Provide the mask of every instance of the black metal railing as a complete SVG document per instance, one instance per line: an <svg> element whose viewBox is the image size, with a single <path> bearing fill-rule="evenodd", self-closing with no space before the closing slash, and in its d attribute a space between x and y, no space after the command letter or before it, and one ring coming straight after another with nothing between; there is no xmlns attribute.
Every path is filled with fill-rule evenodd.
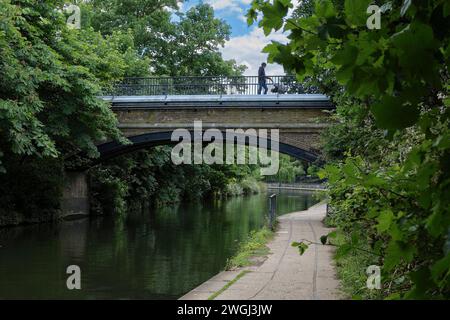
<svg viewBox="0 0 450 320"><path fill-rule="evenodd" d="M113 96L176 95L231 95L235 94L256 95L259 91L259 82L257 76L236 76L232 77L224 76L185 76L181 77L157 77L135 78L126 78L108 88L104 89L104 94ZM291 94L314 93L319 93L317 88L309 86L308 87L297 81L296 76L272 76L266 82L268 89L268 94Z"/></svg>

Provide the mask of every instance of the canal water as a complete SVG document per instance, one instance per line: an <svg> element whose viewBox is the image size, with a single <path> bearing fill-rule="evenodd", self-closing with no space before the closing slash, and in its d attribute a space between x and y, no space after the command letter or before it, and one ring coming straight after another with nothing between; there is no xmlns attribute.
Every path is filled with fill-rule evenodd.
<svg viewBox="0 0 450 320"><path fill-rule="evenodd" d="M210 201L200 204L180 204L176 206L154 209L146 213L131 213L125 218L101 217L47 224L0 229L0 299L32 298L39 299L176 299L224 269L227 259L235 253L240 242L253 230L259 229L264 225L268 209L267 193L252 196ZM279 215L306 209L316 202L311 193L295 191L278 192L277 206ZM81 290L68 290L66 286L67 277L66 270L69 265L78 265L81 270Z"/></svg>

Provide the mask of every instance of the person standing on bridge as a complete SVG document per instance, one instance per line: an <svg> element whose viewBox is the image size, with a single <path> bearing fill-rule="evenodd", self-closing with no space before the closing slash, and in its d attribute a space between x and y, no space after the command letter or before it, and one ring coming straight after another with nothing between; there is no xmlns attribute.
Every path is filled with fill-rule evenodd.
<svg viewBox="0 0 450 320"><path fill-rule="evenodd" d="M261 63L263 64L259 67L258 74L258 94L259 96L262 92L262 89L264 89L264 94L266 95L268 91L268 89L266 81L268 79L272 81L273 81L270 77L266 76L265 71L265 67L268 65L265 63Z"/></svg>

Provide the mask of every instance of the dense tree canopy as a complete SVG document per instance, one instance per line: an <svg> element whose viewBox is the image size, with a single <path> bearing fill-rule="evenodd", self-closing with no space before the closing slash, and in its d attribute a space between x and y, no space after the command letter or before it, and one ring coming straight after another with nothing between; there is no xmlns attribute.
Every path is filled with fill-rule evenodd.
<svg viewBox="0 0 450 320"><path fill-rule="evenodd" d="M408 1L391 1L384 5L380 4L381 29L370 29L365 25L368 18L367 10L373 0L352 0L338 1L326 0L306 1L309 9L287 17L288 9L293 6L289 0L254 1L247 17L252 23L261 12L263 16L259 23L266 33L283 28L289 33L287 45L275 42L266 47L270 61L282 63L286 69L296 73L299 79L310 79L336 102L335 124L323 135L325 156L330 163L322 174L329 179L331 204L335 212L329 218L339 229L339 241L338 257L359 257L364 263L381 265L383 288L379 296L393 298L441 298L450 296L450 218L449 187L450 139L449 126L450 6L450 2L442 0ZM361 295L365 273L360 271L364 275L353 281L359 287L349 293Z"/></svg>
<svg viewBox="0 0 450 320"><path fill-rule="evenodd" d="M117 121L109 106L98 98L103 89L128 76L171 75L241 75L244 68L222 58L219 49L229 37L230 27L223 21L215 17L212 6L201 4L174 19L172 15L176 6L176 1L126 1L122 0L77 2L81 9L81 29L69 29L66 23L70 13L65 11L65 2L61 0L42 1L6 0L1 2L0 11L0 177L0 225L50 219L59 210L64 178L64 169L74 161L73 155L98 156L96 145L101 141L113 139L126 143L117 127ZM167 148L143 151L93 168L90 173L93 190L93 208L101 212L124 212L128 201L152 200L163 203L225 191L228 182L239 183L253 171L248 167L242 173L241 168L175 167L167 156Z"/></svg>
<svg viewBox="0 0 450 320"><path fill-rule="evenodd" d="M152 62L152 73L159 75L179 76L190 75L241 75L244 70L244 66L238 66L233 60L225 61L218 50L230 37L230 26L222 20L215 17L213 8L206 4L200 4L191 8L185 13L177 13L178 20L173 20L167 8L176 9L176 2L171 0L165 1L130 1L116 0L112 1L94 0L84 6L87 18L87 23L97 30L106 35L122 30L122 32L131 32L135 40L136 47L140 55L150 58Z"/></svg>
<svg viewBox="0 0 450 320"><path fill-rule="evenodd" d="M83 150L92 154L96 154L95 141L107 138L120 139L115 118L107 105L96 98L100 91L101 85L119 78L123 76L126 65L123 54L109 41L91 30L72 31L67 29L65 16L58 9L62 7L63 1L36 2L32 1L3 1L0 10L1 21L0 28L0 132L0 147L4 154L13 153L26 156L47 156L56 157L70 150Z"/></svg>

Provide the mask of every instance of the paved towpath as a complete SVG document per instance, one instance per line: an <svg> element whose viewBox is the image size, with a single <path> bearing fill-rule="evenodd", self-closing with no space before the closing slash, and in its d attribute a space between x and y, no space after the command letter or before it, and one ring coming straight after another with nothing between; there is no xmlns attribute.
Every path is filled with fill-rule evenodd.
<svg viewBox="0 0 450 320"><path fill-rule="evenodd" d="M271 253L261 265L244 268L238 270L222 272L185 295L181 300L204 300L221 289L244 270L250 271L241 277L214 299L219 300L235 300L268 299L278 300L287 299L311 299L315 300L330 299L342 299L333 261L333 247L312 244L304 254L300 256L297 249L291 246L292 242L304 239L320 243L320 237L331 231L323 225L322 221L326 213L326 204L320 204L312 207L308 210L289 214L279 217L279 226L275 237L268 245Z"/></svg>

